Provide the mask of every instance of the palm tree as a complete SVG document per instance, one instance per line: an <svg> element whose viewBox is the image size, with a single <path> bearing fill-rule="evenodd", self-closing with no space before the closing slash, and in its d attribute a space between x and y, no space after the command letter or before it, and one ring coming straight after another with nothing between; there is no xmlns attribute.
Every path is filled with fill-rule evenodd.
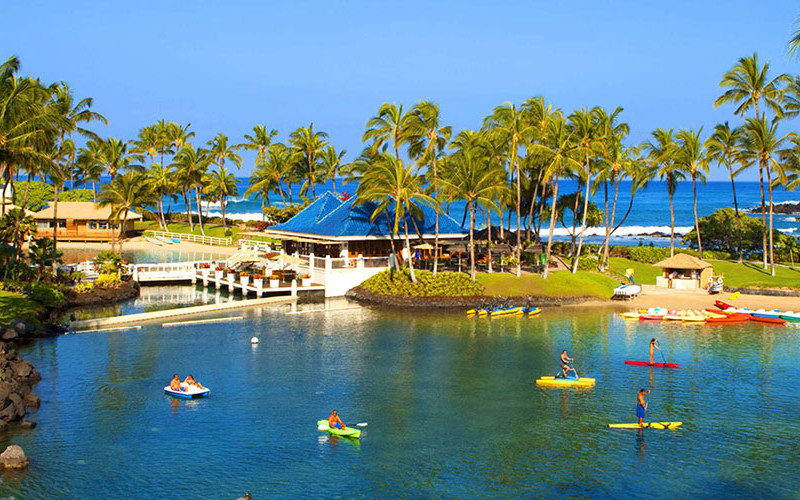
<svg viewBox="0 0 800 500"><path fill-rule="evenodd" d="M678 182L684 178L684 174L678 167L676 160L677 145L675 142L672 129L667 130L658 128L650 134L654 139L650 142L643 144L643 148L648 151L648 159L653 166L659 176L665 181L669 200L671 220L670 228L670 257L674 256L674 238L675 234L674 197L677 188Z"/></svg>
<svg viewBox="0 0 800 500"><path fill-rule="evenodd" d="M542 278L547 279L550 258L552 249L552 241L557 215L558 183L560 176L570 171L581 168L581 163L577 158L582 157L582 151L578 148L573 134L574 130L568 127L563 117L559 114L550 120L545 144L534 144L530 146L533 153L537 154L541 160L545 170L543 176L552 185L552 205L550 211L550 222L546 258Z"/></svg>
<svg viewBox="0 0 800 500"><path fill-rule="evenodd" d="M795 29L787 45L788 53L793 56L796 55L798 48L800 48L800 16L797 17L794 24Z"/></svg>
<svg viewBox="0 0 800 500"><path fill-rule="evenodd" d="M374 160L370 169L365 175L357 190L357 195L355 203L378 202L371 216L373 221L382 214L387 213L389 207L394 207L394 218L391 231L396 237L399 233L399 223L403 220L407 258L412 282L416 282L411 251L407 216L420 220L424 217L420 204L432 205L438 210L434 199L423 193L421 178L413 174L412 167L406 167L402 161L386 153L381 153Z"/></svg>
<svg viewBox="0 0 800 500"><path fill-rule="evenodd" d="M500 196L503 191L508 189L504 169L491 166L483 148L475 145L469 145L465 148L458 150L450 156L447 162L447 173L440 178L443 186L442 194L444 199L461 199L465 200L469 213L469 225L470 275L474 282L476 278L474 234L477 206L482 205L488 210L500 210L495 200Z"/></svg>
<svg viewBox="0 0 800 500"><path fill-rule="evenodd" d="M248 182L248 188L243 195L248 198L255 193L255 200L261 199L262 220L266 222L266 206L271 206L269 199L269 195L275 188L280 178L280 173L276 174L274 164L266 161L259 162L252 172Z"/></svg>
<svg viewBox="0 0 800 500"><path fill-rule="evenodd" d="M132 141L133 148L130 149L132 153L149 156L151 161L151 167L154 165L156 156L165 144L169 144L164 134L154 126L150 126L141 129L138 134L138 138Z"/></svg>
<svg viewBox="0 0 800 500"><path fill-rule="evenodd" d="M238 145L229 145L227 136L219 132L213 139L208 141L207 144L211 148L207 152L212 163L222 168L224 165L226 159L232 161L240 169L242 160L240 155L236 151L242 146Z"/></svg>
<svg viewBox="0 0 800 500"><path fill-rule="evenodd" d="M46 174L53 186L54 197L52 202L53 208L53 238L54 246L57 250L57 239L58 219L57 215L59 195L63 188L68 177L68 173L72 170L72 164L75 159L75 148L72 139L67 139L59 146L53 146L51 154L52 160L47 167Z"/></svg>
<svg viewBox="0 0 800 500"><path fill-rule="evenodd" d="M407 132L410 144L409 153L411 157L419 160L422 164L430 167L430 182L434 199L438 197L438 183L437 160L449 140L452 130L449 126L441 127L438 104L426 101L422 101L413 107L407 128ZM435 217L434 257L433 275L437 274L438 270L439 246L439 214L437 210Z"/></svg>
<svg viewBox="0 0 800 500"><path fill-rule="evenodd" d="M779 120L777 117L769 122L763 114L760 119L747 118L744 128L743 148L747 156L758 162L760 171L763 170L766 175L766 184L768 188L769 202L769 221L768 225L769 241L769 258L772 277L775 275L773 229L773 185L771 177L771 168L777 173L779 178L783 178L783 172L781 164L775 159L780 155L780 150L789 135L778 136L778 124Z"/></svg>
<svg viewBox="0 0 800 500"><path fill-rule="evenodd" d="M403 113L403 106L394 104L385 103L380 106L377 115L369 120L366 125L367 129L362 137L362 142L373 141L369 149L371 156L375 156L381 152L385 152L390 142L395 154L395 158L399 160L399 146L409 141L408 128L412 119L412 113Z"/></svg>
<svg viewBox="0 0 800 500"><path fill-rule="evenodd" d="M103 145L101 141L91 139L86 142L84 147L79 149L76 163L80 171L81 177L86 181L91 181L93 196L93 200L97 199L96 183L99 182L102 175L105 171L105 166L103 154Z"/></svg>
<svg viewBox="0 0 800 500"><path fill-rule="evenodd" d="M516 187L517 243L515 249L515 254L517 261L517 267L516 274L518 278L521 274L521 181L518 161L519 145L529 133L532 126L527 118L527 113L524 109L518 110L514 104L508 102L495 108L490 116L484 119L484 129L489 130L494 135L503 140L508 145L510 156L510 170L516 178Z"/></svg>
<svg viewBox="0 0 800 500"><path fill-rule="evenodd" d="M62 263L62 258L63 252L56 250L53 240L46 238L37 238L32 241L29 248L29 256L31 263L36 268L37 282L41 281L45 270L49 268L54 267L58 264Z"/></svg>
<svg viewBox="0 0 800 500"><path fill-rule="evenodd" d="M253 135L246 134L244 137L246 141L242 146L245 150L253 151L257 151L257 154L254 165L257 168L259 164L266 162L267 151L272 142L272 138L278 135L278 131L273 129L267 130L266 126L260 125L253 126Z"/></svg>
<svg viewBox="0 0 800 500"><path fill-rule="evenodd" d="M335 197L337 195L336 186L336 177L337 173L340 168L347 169L347 164L342 164L342 159L347 152L345 149L337 153L333 145L328 145L321 155L321 166L324 173L325 179L332 179L333 193Z"/></svg>
<svg viewBox="0 0 800 500"><path fill-rule="evenodd" d="M129 170L134 170L140 172L144 172L144 167L133 162L139 159L128 152L128 146L125 142L109 136L102 144L102 158L105 164L105 168L109 173L112 182L122 172Z"/></svg>
<svg viewBox="0 0 800 500"><path fill-rule="evenodd" d="M547 134L551 120L561 115L561 111L546 103L542 96L534 98L530 98L523 103L522 108L527 112L527 118L532 125L526 148L530 144L544 144L548 141ZM540 186L542 189L539 206L539 224L541 224L541 217L544 207L546 187L544 176L544 169L539 159L534 155L528 155L528 168L531 181L535 178L532 195L529 206L527 240L531 241L531 226L533 218L533 213ZM538 229L534 233L534 240L539 241Z"/></svg>
<svg viewBox="0 0 800 500"><path fill-rule="evenodd" d="M163 201L164 197L174 195L176 182L173 178L174 172L172 166L164 166L161 164L153 164L148 172L148 180L150 184L150 188L154 195L157 211L159 225L164 231L168 230L164 212Z"/></svg>
<svg viewBox="0 0 800 500"><path fill-rule="evenodd" d="M732 188L732 193L738 232L737 245L737 253L739 253L739 261L743 262L742 235L742 231L735 186L734 177L740 170L734 171L733 164L741 155L739 144L741 140L742 130L737 127L731 128L727 120L725 123L716 125L713 133L707 140L706 145L709 161L716 161L718 165L723 166L728 170Z"/></svg>
<svg viewBox="0 0 800 500"><path fill-rule="evenodd" d="M22 246L24 241L31 235L36 233L36 221L30 216L25 214L25 209L13 208L0 217L0 241L11 246L14 250L12 257L12 261L17 261L22 252Z"/></svg>
<svg viewBox="0 0 800 500"><path fill-rule="evenodd" d="M99 206L111 206L111 212L110 221L115 225L119 225L119 232L116 239L121 252L122 240L128 214L132 211L137 210L143 215L151 212L146 208L152 201L153 194L148 183L146 174L136 171L127 171L112 182L103 186L100 193ZM115 243L112 238L112 251Z"/></svg>
<svg viewBox="0 0 800 500"><path fill-rule="evenodd" d="M207 187L206 191L212 198L220 203L223 222L223 227L227 229L226 219L225 216L227 199L231 196L239 196L238 188L235 176L227 171L224 166L220 166L217 171L212 171L208 177Z"/></svg>
<svg viewBox="0 0 800 500"><path fill-rule="evenodd" d="M201 202L202 183L211 160L206 149L195 149L192 144L185 144L175 156L173 165L176 169L182 188L191 230L193 231L191 212L191 208L187 194L193 189L195 195L198 213L198 223L202 235L205 235L203 226Z"/></svg>
<svg viewBox="0 0 800 500"><path fill-rule="evenodd" d="M679 167L683 169L692 179L693 196L693 208L699 255L701 260L703 257L702 240L699 228L699 220L697 210L697 195L696 184L698 179L705 182L705 176L708 172L708 160L706 156L705 147L700 138L702 126L696 132L692 130L680 130L676 135L677 144L676 157Z"/></svg>
<svg viewBox="0 0 800 500"><path fill-rule="evenodd" d="M299 128L290 134L289 142L298 154L298 158L302 158L307 169L308 179L304 191L306 192L310 189L312 196L312 200L316 198L314 182L319 161L319 156L323 149L328 143L325 139L329 136L324 132L314 132L312 123L307 127L303 127Z"/></svg>

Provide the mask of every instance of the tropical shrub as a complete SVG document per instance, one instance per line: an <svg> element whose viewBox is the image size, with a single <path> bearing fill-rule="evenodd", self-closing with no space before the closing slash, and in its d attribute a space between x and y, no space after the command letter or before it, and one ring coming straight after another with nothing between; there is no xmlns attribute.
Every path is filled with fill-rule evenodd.
<svg viewBox="0 0 800 500"><path fill-rule="evenodd" d="M105 273L101 273L95 281L94 283L96 287L103 288L115 288L121 285L121 280L119 276L115 274Z"/></svg>
<svg viewBox="0 0 800 500"><path fill-rule="evenodd" d="M115 274L119 272L122 261L120 254L111 250L102 250L94 259L94 263L100 267L100 274Z"/></svg>
<svg viewBox="0 0 800 500"><path fill-rule="evenodd" d="M707 217L701 217L698 222L704 249L723 252L728 255L735 255L739 240L739 230L734 211L730 206L717 210ZM762 252L762 231L760 219L740 213L741 233L741 244L744 254L751 259L755 257L755 252ZM789 252L780 250L789 248L794 238L777 230L773 230L773 239L775 243L776 260L789 260ZM683 241L693 248L697 246L696 230L693 229L683 237ZM710 252L704 252L705 257Z"/></svg>
<svg viewBox="0 0 800 500"><path fill-rule="evenodd" d="M63 304L64 300L64 294L54 286L46 283L33 283L25 292L29 299L47 308L57 307Z"/></svg>
<svg viewBox="0 0 800 500"><path fill-rule="evenodd" d="M637 247L630 247L628 250L628 258L633 261L650 264L654 264L668 257L670 253L669 248L656 247L652 246L641 246Z"/></svg>
<svg viewBox="0 0 800 500"><path fill-rule="evenodd" d="M300 205L291 205L281 208L273 206L264 208L264 213L270 221L274 224L282 223L287 221L299 213L305 207Z"/></svg>
<svg viewBox="0 0 800 500"><path fill-rule="evenodd" d="M391 271L385 271L370 278L361 284L360 288L376 294L385 295L416 297L461 297L483 295L483 286L477 282L473 282L468 275L463 273L443 272L434 275L430 272L422 270L416 270L417 283L413 283L410 278L410 273L406 269Z"/></svg>
<svg viewBox="0 0 800 500"><path fill-rule="evenodd" d="M95 288L94 283L90 282L81 282L76 285L73 289L76 293L88 293L92 292Z"/></svg>

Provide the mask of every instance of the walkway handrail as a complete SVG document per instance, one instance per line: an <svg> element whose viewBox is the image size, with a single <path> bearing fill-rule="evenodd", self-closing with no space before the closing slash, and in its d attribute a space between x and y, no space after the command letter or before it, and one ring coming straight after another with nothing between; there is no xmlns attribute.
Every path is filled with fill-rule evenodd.
<svg viewBox="0 0 800 500"><path fill-rule="evenodd" d="M146 235L151 235L155 237L159 237L171 239L177 239L204 244L222 246L230 246L232 243L232 238L223 238L183 233L179 233L151 230L147 230L143 233Z"/></svg>

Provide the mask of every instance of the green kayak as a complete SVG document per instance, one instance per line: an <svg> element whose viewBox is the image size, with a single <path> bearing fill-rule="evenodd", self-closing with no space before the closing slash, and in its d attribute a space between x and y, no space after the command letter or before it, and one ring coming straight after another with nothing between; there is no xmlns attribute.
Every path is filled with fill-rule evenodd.
<svg viewBox="0 0 800 500"><path fill-rule="evenodd" d="M361 431L353 427L349 427L344 430L339 429L330 427L327 420L319 420L317 423L318 430L327 432L332 435L335 435L343 437L356 439L360 439Z"/></svg>

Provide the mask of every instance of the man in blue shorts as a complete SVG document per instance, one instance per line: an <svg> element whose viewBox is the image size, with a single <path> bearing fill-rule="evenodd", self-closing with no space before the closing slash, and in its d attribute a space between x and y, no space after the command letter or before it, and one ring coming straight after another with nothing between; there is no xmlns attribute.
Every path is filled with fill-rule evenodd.
<svg viewBox="0 0 800 500"><path fill-rule="evenodd" d="M641 389L638 394L637 399L636 415L638 419L639 428L643 428L643 420L645 417L645 413L647 409L647 403L644 396L652 391L649 390Z"/></svg>
<svg viewBox="0 0 800 500"><path fill-rule="evenodd" d="M332 412L328 419L329 426L332 428L336 428L338 429L345 430L346 428L345 424L342 421L338 415L336 410L332 410Z"/></svg>

